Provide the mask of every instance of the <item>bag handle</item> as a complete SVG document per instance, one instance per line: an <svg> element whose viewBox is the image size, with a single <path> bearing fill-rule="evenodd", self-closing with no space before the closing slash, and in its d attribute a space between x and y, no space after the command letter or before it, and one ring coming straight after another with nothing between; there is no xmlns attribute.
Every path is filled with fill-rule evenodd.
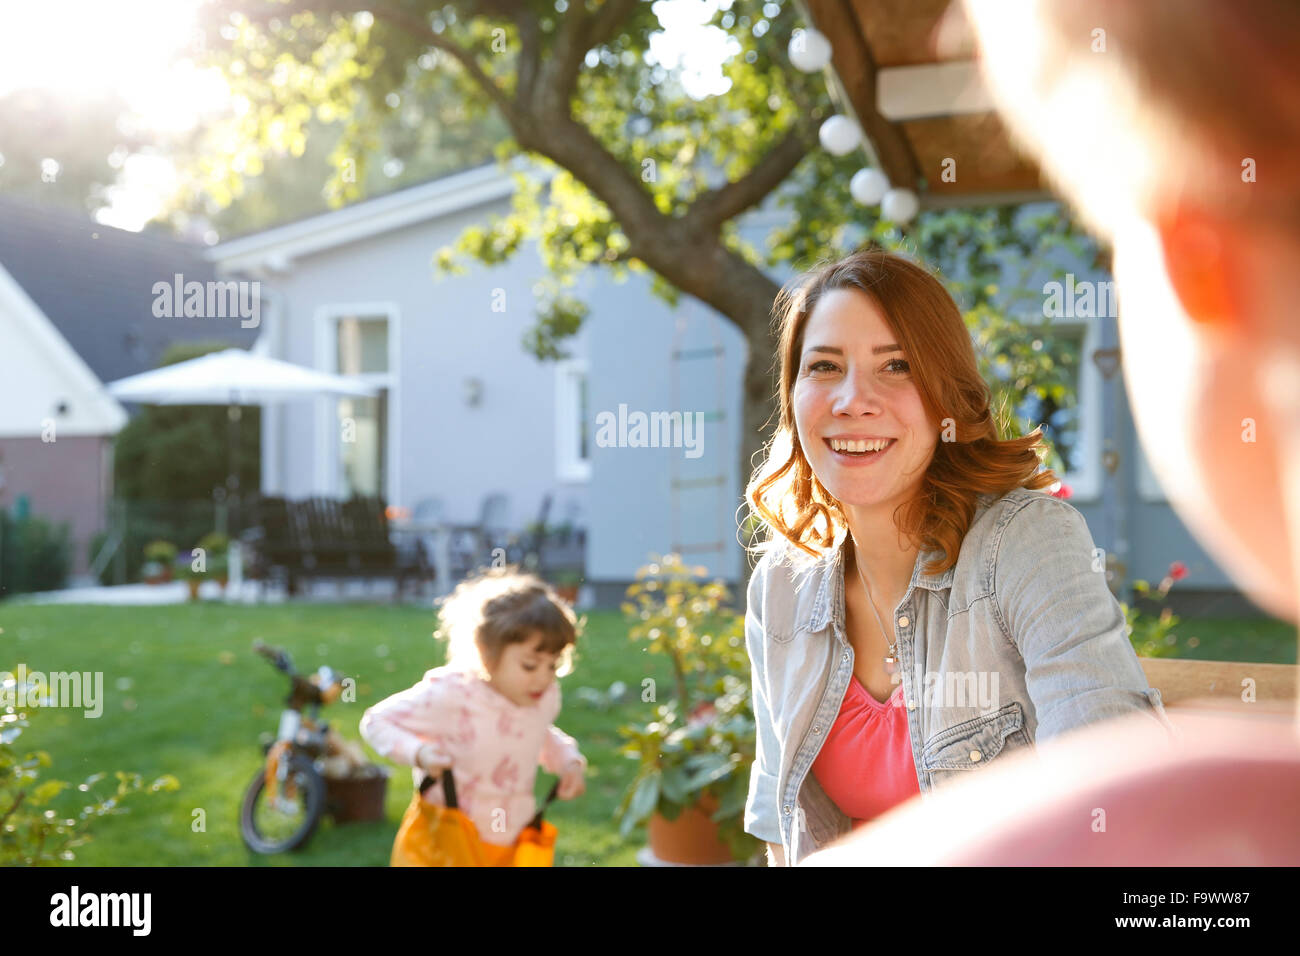
<svg viewBox="0 0 1300 956"><path fill-rule="evenodd" d="M458 804L453 776L450 768L444 768L441 779L446 807L450 809L458 809ZM557 796L560 782L558 778L553 784L547 796L529 825L540 831L544 813ZM419 790L422 797L427 790L436 784L431 775L426 774L422 779Z"/></svg>

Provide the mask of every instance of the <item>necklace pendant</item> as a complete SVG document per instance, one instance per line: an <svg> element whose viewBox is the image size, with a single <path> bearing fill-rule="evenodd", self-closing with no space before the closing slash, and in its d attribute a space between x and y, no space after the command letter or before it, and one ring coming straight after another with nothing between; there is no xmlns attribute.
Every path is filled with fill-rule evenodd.
<svg viewBox="0 0 1300 956"><path fill-rule="evenodd" d="M884 658L884 669L887 674L896 675L899 669L896 658L891 655L886 655Z"/></svg>

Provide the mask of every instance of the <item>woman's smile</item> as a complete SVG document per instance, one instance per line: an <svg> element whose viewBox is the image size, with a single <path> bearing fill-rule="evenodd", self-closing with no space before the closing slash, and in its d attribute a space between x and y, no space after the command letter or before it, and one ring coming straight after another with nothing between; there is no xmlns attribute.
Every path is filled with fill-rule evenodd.
<svg viewBox="0 0 1300 956"><path fill-rule="evenodd" d="M863 440L859 441L826 438L822 439L831 453L836 463L846 467L869 467L891 452L897 443L897 439L883 439L888 443L880 448L880 440L873 441Z"/></svg>

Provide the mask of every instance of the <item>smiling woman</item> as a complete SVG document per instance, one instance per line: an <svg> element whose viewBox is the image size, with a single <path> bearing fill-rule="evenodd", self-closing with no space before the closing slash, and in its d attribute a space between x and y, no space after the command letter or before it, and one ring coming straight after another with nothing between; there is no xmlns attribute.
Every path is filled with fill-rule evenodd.
<svg viewBox="0 0 1300 956"><path fill-rule="evenodd" d="M1123 612L1106 584L1086 522L1072 506L1039 490L1058 481L1040 462L1040 433L1003 441L991 414L989 388L979 375L971 337L954 302L937 279L915 262L873 248L817 269L781 292L774 307L780 326L780 422L767 456L747 488L748 503L770 532L754 549L761 557L749 584L746 625L758 739L744 828L769 843L774 862L794 862L889 808L1043 739L1132 712L1143 711L1167 726L1158 691L1150 690L1128 638Z"/></svg>

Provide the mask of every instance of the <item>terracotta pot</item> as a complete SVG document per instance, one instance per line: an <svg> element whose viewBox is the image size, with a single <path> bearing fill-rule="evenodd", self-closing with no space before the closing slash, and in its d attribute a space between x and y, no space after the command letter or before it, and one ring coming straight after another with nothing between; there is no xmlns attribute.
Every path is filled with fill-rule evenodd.
<svg viewBox="0 0 1300 956"><path fill-rule="evenodd" d="M709 816L718 808L717 798L710 794L704 794L693 807L686 808L675 820L668 820L656 812L648 821L649 848L660 861L680 864L714 865L734 862L729 847L718 838L717 825Z"/></svg>

